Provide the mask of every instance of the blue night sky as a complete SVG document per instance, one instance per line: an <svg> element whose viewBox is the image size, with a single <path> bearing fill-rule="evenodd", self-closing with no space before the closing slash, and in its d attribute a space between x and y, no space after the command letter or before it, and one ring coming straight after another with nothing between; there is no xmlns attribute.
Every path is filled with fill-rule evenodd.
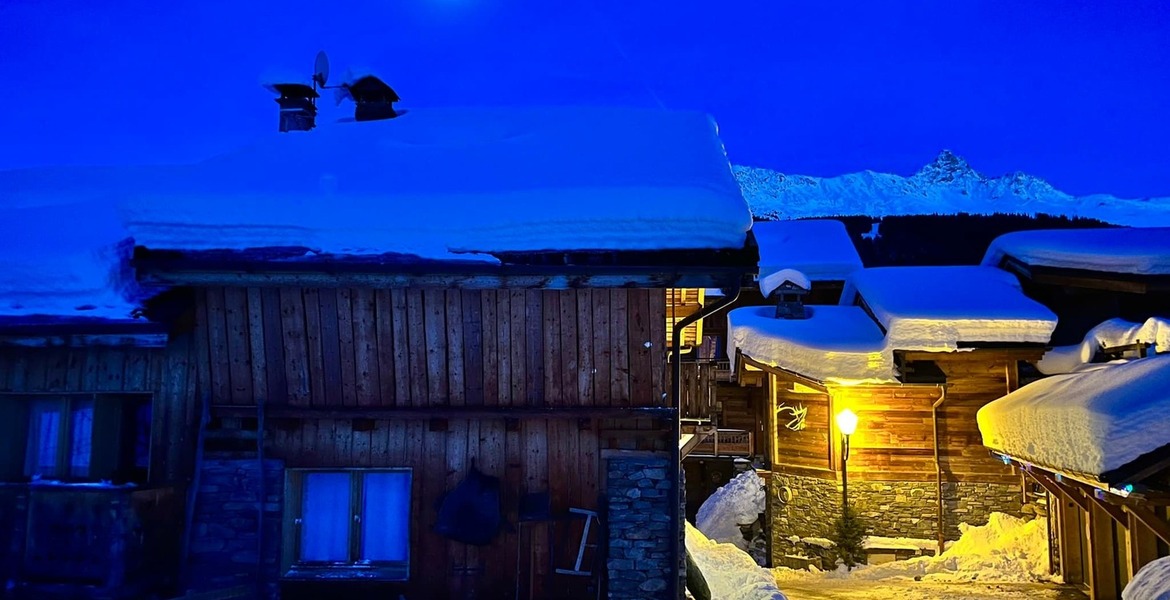
<svg viewBox="0 0 1170 600"><path fill-rule="evenodd" d="M949 147L987 174L1026 170L1073 194L1104 192L1124 196L1170 195L1170 2L1037 0L882 2L754 0L644 2L623 0L400 0L364 3L283 1L0 0L0 62L7 91L0 117L0 168L50 164L174 162L198 159L276 130L274 97L258 85L265 72L301 70L307 79L316 50L328 50L336 76L349 65L373 67L400 93L405 108L444 105L611 104L705 110L716 117L733 162L813 175L833 175L867 169L908 175ZM352 113L330 106L321 112L328 119Z"/></svg>

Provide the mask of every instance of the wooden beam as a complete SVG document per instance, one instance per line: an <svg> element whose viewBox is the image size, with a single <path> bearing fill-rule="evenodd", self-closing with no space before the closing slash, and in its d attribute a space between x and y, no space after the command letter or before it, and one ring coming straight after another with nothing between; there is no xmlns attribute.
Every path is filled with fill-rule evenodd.
<svg viewBox="0 0 1170 600"><path fill-rule="evenodd" d="M412 407L382 407L378 408L355 406L310 407L306 406L270 406L264 411L268 419L341 419L407 420L453 419L674 419L677 415L677 409L664 407L573 407L449 406L437 405ZM217 405L212 407L212 416L224 418L251 418L256 416L256 406Z"/></svg>
<svg viewBox="0 0 1170 600"><path fill-rule="evenodd" d="M168 339L168 334L164 332L154 333L104 333L86 334L32 335L0 335L0 346L49 348L60 347L109 347L132 348L161 348L166 346Z"/></svg>
<svg viewBox="0 0 1170 600"><path fill-rule="evenodd" d="M1051 485L1060 490L1072 501L1077 504L1081 510L1088 511L1090 507L1088 498L1078 489L1066 484L1057 481L1046 473L1042 471L1034 470L1028 470L1027 472L1048 489Z"/></svg>
<svg viewBox="0 0 1170 600"><path fill-rule="evenodd" d="M1086 529L1089 553L1089 595L1092 600L1119 600L1120 596L1119 583L1116 570L1118 558L1114 542L1113 519L1102 507L1103 503L1093 501L1089 506Z"/></svg>
<svg viewBox="0 0 1170 600"><path fill-rule="evenodd" d="M742 364L754 367L762 371L776 375L782 379L799 383L823 393L828 393L828 389L824 383L792 371L778 367L775 367L758 361L737 351L737 356L741 358Z"/></svg>
<svg viewBox="0 0 1170 600"><path fill-rule="evenodd" d="M1131 515L1152 532L1165 543L1170 544L1170 524L1147 508L1125 505L1122 510Z"/></svg>
<svg viewBox="0 0 1170 600"><path fill-rule="evenodd" d="M1133 579L1134 575L1146 564L1158 558L1157 536L1150 528L1145 526L1132 511L1125 511L1128 521L1126 531L1126 541L1128 548L1127 575L1129 580Z"/></svg>
<svg viewBox="0 0 1170 600"><path fill-rule="evenodd" d="M1107 501L1098 496L1098 494L1105 494L1105 492L1091 492L1082 489L1081 493L1085 495L1089 502L1095 504L1120 526L1124 528L1128 526L1128 519L1125 512L1122 507Z"/></svg>
<svg viewBox="0 0 1170 600"><path fill-rule="evenodd" d="M1062 577L1067 584L1083 584L1087 582L1087 576L1083 569L1086 531L1083 525L1088 516L1074 500L1062 489L1056 486L1049 488L1041 479L1037 479L1053 494L1052 503L1057 510L1057 533L1061 572Z"/></svg>

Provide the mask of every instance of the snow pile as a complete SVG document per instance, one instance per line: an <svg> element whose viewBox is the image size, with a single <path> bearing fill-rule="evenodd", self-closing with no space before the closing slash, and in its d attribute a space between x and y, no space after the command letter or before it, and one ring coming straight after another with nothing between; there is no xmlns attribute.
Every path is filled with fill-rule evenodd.
<svg viewBox="0 0 1170 600"><path fill-rule="evenodd" d="M112 204L95 202L9 207L1 211L0 226L0 318L20 320L24 322L58 319L130 320L140 294L129 266L133 245Z"/></svg>
<svg viewBox="0 0 1170 600"><path fill-rule="evenodd" d="M1122 600L1170 600L1170 557L1163 557L1149 563L1142 567L1122 592Z"/></svg>
<svg viewBox="0 0 1170 600"><path fill-rule="evenodd" d="M984 406L976 415L985 446L1016 458L1053 469L1096 477L1127 464L1170 443L1166 432L1170 430L1170 353L1137 360L1090 365L1077 372L1057 375L1036 381Z"/></svg>
<svg viewBox="0 0 1170 600"><path fill-rule="evenodd" d="M765 219L789 219L843 215L863 215L874 216L933 214L991 214L995 213L1044 214L1094 218L1114 224L1140 226L1170 226L1170 198L1122 199L1103 194L1075 197L1055 189L1042 179L1018 172L990 178L976 171L960 157L944 150L935 160L910 177L868 171L827 178L785 174L764 168L735 166L735 174L754 216Z"/></svg>
<svg viewBox="0 0 1170 600"><path fill-rule="evenodd" d="M729 357L734 357L736 347L750 358L820 380L842 383L895 381L894 350L957 351L963 342L1004 343L1047 343L1056 325L1056 316L1049 309L1025 296L1015 276L991 267L962 267L889 267L858 270L847 280L839 306L807 306L808 319L776 319L770 306L742 308L729 312ZM871 318L859 304L858 296L878 320Z"/></svg>
<svg viewBox="0 0 1170 600"><path fill-rule="evenodd" d="M761 281L769 275L783 269L796 269L813 281L844 280L849 274L863 267L857 251L843 223L835 220L800 220L796 221L774 221L754 223L752 229L760 252L759 275Z"/></svg>
<svg viewBox="0 0 1170 600"><path fill-rule="evenodd" d="M1047 230L1020 231L1001 235L991 242L981 264L998 267L1004 259L1009 256L1029 265L1139 275L1170 275L1170 227L1138 227L1134 228Z"/></svg>
<svg viewBox="0 0 1170 600"><path fill-rule="evenodd" d="M934 551L938 549L938 544L937 540L920 538L898 537L872 536L866 536L863 541L863 547L867 549L909 550L918 551Z"/></svg>
<svg viewBox="0 0 1170 600"><path fill-rule="evenodd" d="M752 468L740 474L714 492L700 507L696 516L696 526L706 537L717 542L733 544L742 550L747 550L747 542L738 526L750 524L756 521L760 514L765 512L765 489L764 482Z"/></svg>
<svg viewBox="0 0 1170 600"><path fill-rule="evenodd" d="M699 569L705 578L713 599L724 600L787 600L786 596L777 588L772 572L765 568L759 567L750 556L732 544L725 544L710 540L691 524L686 522L686 546Z"/></svg>
<svg viewBox="0 0 1170 600"><path fill-rule="evenodd" d="M1057 316L1041 304L1025 296L1016 277L999 269L973 266L946 267L889 267L865 269L857 272L847 281L840 304L852 306L860 295L879 322L887 331L888 345L892 348L907 350L955 349L959 342L1047 343L1056 325Z"/></svg>
<svg viewBox="0 0 1170 600"><path fill-rule="evenodd" d="M778 288L788 281L806 291L811 290L811 283L810 278L800 271L793 269L781 269L759 278L759 285L762 295L767 298Z"/></svg>
<svg viewBox="0 0 1170 600"><path fill-rule="evenodd" d="M583 107L538 109L417 109L392 120L326 124L307 134L273 134L250 147L193 165L111 169L79 176L67 169L0 172L0 206L11 196L31 202L47 202L75 192L116 198L135 243L155 250L242 250L254 248L306 248L315 253L346 255L405 254L447 260L454 254L570 250L650 250L696 248L742 248L752 219L734 179L713 122L702 113ZM56 179L61 174L88 181L94 189Z"/></svg>
<svg viewBox="0 0 1170 600"><path fill-rule="evenodd" d="M736 348L753 359L823 381L889 381L893 379L893 354L886 351L885 340L879 326L858 306L806 306L807 319L777 319L774 306L742 307L728 313L728 359L734 360Z"/></svg>
<svg viewBox="0 0 1170 600"><path fill-rule="evenodd" d="M1143 323L1136 323L1120 319L1110 319L1091 329L1080 344L1054 347L1048 351L1036 366L1040 372L1049 375L1073 372L1091 362L1099 350L1106 347L1114 347L1143 342L1155 344L1149 350L1150 354L1170 352L1170 319L1152 316Z"/></svg>
<svg viewBox="0 0 1170 600"><path fill-rule="evenodd" d="M986 582L1027 582L1053 579L1048 572L1048 542L1047 523L1044 519L1025 520L1001 513L993 513L985 526L960 525L961 538L953 543L939 556L925 556L877 565L866 565L850 570L843 566L834 571L820 572L797 571L781 568L773 569L778 580L816 578L877 580L896 578L919 578L924 581L947 582L975 581Z"/></svg>

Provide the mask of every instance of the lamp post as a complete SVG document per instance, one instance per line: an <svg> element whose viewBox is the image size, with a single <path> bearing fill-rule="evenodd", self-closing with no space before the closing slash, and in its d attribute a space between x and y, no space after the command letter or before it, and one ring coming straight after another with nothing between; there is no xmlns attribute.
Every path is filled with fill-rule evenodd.
<svg viewBox="0 0 1170 600"><path fill-rule="evenodd" d="M855 432L858 422L858 416L851 410L847 408L838 413L835 417L836 424L842 435L842 458L841 462L843 511L847 512L848 508L847 473L847 463L849 455L850 445L850 436Z"/></svg>

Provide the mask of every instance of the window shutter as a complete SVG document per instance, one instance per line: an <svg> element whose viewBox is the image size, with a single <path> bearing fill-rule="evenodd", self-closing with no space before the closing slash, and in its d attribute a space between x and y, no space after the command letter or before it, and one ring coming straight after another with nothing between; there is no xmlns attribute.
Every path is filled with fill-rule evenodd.
<svg viewBox="0 0 1170 600"><path fill-rule="evenodd" d="M19 481L24 479L25 448L27 444L28 422L28 404L24 399L0 396L0 481Z"/></svg>

